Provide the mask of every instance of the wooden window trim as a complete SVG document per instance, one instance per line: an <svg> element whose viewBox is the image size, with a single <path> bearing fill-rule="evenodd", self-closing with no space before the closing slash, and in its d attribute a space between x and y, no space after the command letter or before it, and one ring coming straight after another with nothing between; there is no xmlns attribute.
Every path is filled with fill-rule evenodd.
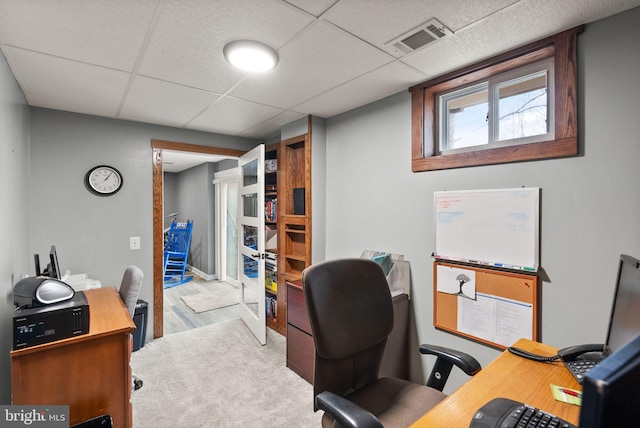
<svg viewBox="0 0 640 428"><path fill-rule="evenodd" d="M430 80L409 88L412 98L412 171L416 172L515 162L573 156L578 154L577 123L577 36L584 30L584 26L579 26ZM554 56L555 92L555 140L445 155L436 155L435 120L436 94L449 89L469 84L518 67Z"/></svg>

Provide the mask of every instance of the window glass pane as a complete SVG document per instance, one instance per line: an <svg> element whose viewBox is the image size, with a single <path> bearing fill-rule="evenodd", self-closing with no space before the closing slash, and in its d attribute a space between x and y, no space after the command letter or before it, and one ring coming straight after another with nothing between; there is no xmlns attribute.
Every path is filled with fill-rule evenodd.
<svg viewBox="0 0 640 428"><path fill-rule="evenodd" d="M488 94L487 83L447 94L443 97L444 105L443 113L444 121L440 123L444 128L442 133L440 150L449 150L488 144Z"/></svg>
<svg viewBox="0 0 640 428"><path fill-rule="evenodd" d="M496 85L498 113L498 128L496 134L496 140L507 140L544 134L548 133L547 82L547 70L509 81Z"/></svg>

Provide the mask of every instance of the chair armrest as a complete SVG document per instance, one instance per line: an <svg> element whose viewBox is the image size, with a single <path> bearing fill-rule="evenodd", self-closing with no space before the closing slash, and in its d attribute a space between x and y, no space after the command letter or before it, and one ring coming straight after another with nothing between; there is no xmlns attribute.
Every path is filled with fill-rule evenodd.
<svg viewBox="0 0 640 428"><path fill-rule="evenodd" d="M437 359L428 381L426 385L442 391L448 378L453 365L457 366L471 377L481 370L481 366L477 360L469 354L456 350L444 347L427 344L420 345L421 354L435 355Z"/></svg>
<svg viewBox="0 0 640 428"><path fill-rule="evenodd" d="M328 413L338 424L338 426L346 428L383 428L383 426L377 418L372 414L356 404L338 395L328 391L323 391L315 397L315 403L318 408Z"/></svg>

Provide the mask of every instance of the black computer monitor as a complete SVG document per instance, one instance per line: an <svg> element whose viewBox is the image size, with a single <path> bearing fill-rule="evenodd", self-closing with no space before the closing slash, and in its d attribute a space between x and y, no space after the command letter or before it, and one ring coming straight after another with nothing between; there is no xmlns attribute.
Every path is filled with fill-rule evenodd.
<svg viewBox="0 0 640 428"><path fill-rule="evenodd" d="M60 279L61 279L60 269L59 266L56 248L55 245L52 245L50 251L50 261L51 267L49 271L49 276L53 278Z"/></svg>
<svg viewBox="0 0 640 428"><path fill-rule="evenodd" d="M34 258L35 270L36 276L47 276L52 278L61 279L61 273L60 271L57 253L55 245L52 245L50 249L49 258L49 262L46 267L44 271L40 272L40 263L38 254L34 254Z"/></svg>
<svg viewBox="0 0 640 428"><path fill-rule="evenodd" d="M605 348L605 353L608 355L614 353L640 334L640 261L630 256L622 254L620 259L616 284L616 290L609 325Z"/></svg>
<svg viewBox="0 0 640 428"><path fill-rule="evenodd" d="M579 424L579 428L635 428L639 427L640 413L640 335L636 337L616 351L585 375L583 382L583 394Z"/></svg>

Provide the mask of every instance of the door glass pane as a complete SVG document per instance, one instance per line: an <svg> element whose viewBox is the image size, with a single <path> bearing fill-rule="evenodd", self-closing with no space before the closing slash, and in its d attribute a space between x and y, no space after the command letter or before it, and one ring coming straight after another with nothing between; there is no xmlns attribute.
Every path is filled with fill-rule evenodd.
<svg viewBox="0 0 640 428"><path fill-rule="evenodd" d="M255 192L251 194L246 194L242 196L243 200L243 215L246 217L257 217L258 213L258 196Z"/></svg>
<svg viewBox="0 0 640 428"><path fill-rule="evenodd" d="M488 144L488 85L486 83L467 88L441 96L441 113L445 119L440 124L445 128L441 130L440 150L450 150Z"/></svg>
<svg viewBox="0 0 640 428"><path fill-rule="evenodd" d="M258 229L255 226L243 225L243 245L250 248L256 250L257 248Z"/></svg>
<svg viewBox="0 0 640 428"><path fill-rule="evenodd" d="M227 219L226 242L226 276L237 281L238 278L238 237L237 224L238 190L238 182L233 182L226 185L226 201L227 209L226 213Z"/></svg>
<svg viewBox="0 0 640 428"><path fill-rule="evenodd" d="M258 270L257 261L254 259L246 255L243 255L243 263L244 273L247 277L252 278L257 278L258 274Z"/></svg>
<svg viewBox="0 0 640 428"><path fill-rule="evenodd" d="M546 70L541 72L515 79L496 85L496 90L498 101L498 125L497 140L507 140L544 134L548 133L548 119L547 74Z"/></svg>
<svg viewBox="0 0 640 428"><path fill-rule="evenodd" d="M258 314L258 298L259 294L257 291L255 283L242 281L242 289L243 303L257 318Z"/></svg>
<svg viewBox="0 0 640 428"><path fill-rule="evenodd" d="M247 186L259 183L258 182L257 169L258 164L257 160L252 160L243 166L242 168L243 186Z"/></svg>

